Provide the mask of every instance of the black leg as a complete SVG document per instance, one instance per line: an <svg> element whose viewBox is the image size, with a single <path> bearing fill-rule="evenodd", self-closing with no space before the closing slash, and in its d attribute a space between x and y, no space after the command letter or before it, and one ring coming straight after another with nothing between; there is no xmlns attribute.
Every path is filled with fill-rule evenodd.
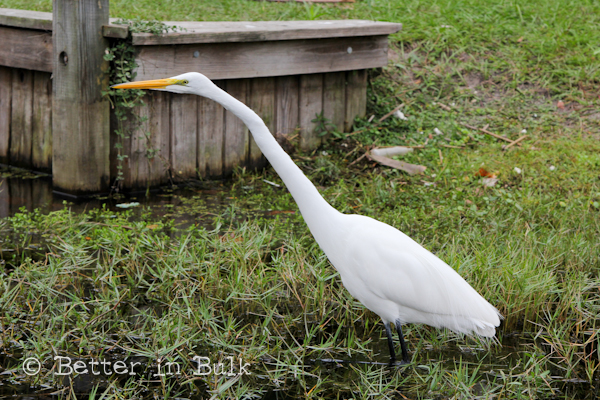
<svg viewBox="0 0 600 400"><path fill-rule="evenodd" d="M396 357L394 347L393 339L391 329L391 323L384 323L384 324L386 331L389 349L390 355L390 363L392 363L396 361Z"/></svg>
<svg viewBox="0 0 600 400"><path fill-rule="evenodd" d="M396 330L399 336L401 346L402 354L402 361L405 363L409 363L410 361L406 347L401 327L401 323L400 320L396 320L395 324L396 326Z"/></svg>

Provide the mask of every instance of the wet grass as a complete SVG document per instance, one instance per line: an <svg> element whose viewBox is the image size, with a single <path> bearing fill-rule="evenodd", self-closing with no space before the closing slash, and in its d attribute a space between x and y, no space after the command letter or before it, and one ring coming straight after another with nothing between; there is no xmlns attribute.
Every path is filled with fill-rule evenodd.
<svg viewBox="0 0 600 400"><path fill-rule="evenodd" d="M370 72L368 115L355 123L355 134L333 134L327 145L311 154L296 153L295 160L334 206L344 212L368 215L396 226L449 263L505 316L494 345L423 326L407 326L405 334L414 363L404 368L387 367L387 345L379 318L350 297L308 231L288 192L263 181L282 183L271 169L259 172L239 170L220 189L201 185L176 201L126 210L108 207L85 211L22 212L0 221L3 255L0 276L1 394L40 392L59 398L297 398L596 398L600 387L599 323L600 303L600 150L597 31L598 3L593 1L515 2L381 1L339 5L278 4L237 0L188 4L184 2L111 2L113 16L170 19L254 19L369 18L402 22L406 28L392 39L389 68ZM410 176L359 158L372 144L422 146L401 160L428 166L423 176ZM89 364L95 359L138 363L133 375L107 374L60 377L54 356L71 357ZM212 363L249 363L250 375L200 375L194 356L208 357ZM503 151L503 141L466 127L464 123L514 139L528 135L520 144ZM29 356L43 361L41 372L26 377L21 363ZM18 2L0 1L1 6L48 10L49 2ZM389 118L379 125L375 121L401 103L408 120ZM480 167L498 176L497 184L488 188L478 174ZM168 361L181 366L181 375L160 374Z"/></svg>
<svg viewBox="0 0 600 400"><path fill-rule="evenodd" d="M340 174L335 183L321 188L325 197L344 212L361 212L396 225L451 264L506 316L498 335L499 345L490 345L423 326L409 326L405 332L414 363L405 369L388 368L386 343L378 318L352 299L306 229L289 194L262 181L278 181L273 172L251 173L239 171L226 189L231 203L203 216L205 198L189 198L176 210L156 206L140 210L71 212L68 207L48 214L24 212L2 221L2 232L20 244L41 243L43 256L25 257L6 263L1 277L2 333L4 375L17 391L41 391L65 398L94 389L111 396L144 397L151 391L166 397L299 397L412 398L477 397L486 398L593 397L598 387L598 235L598 210L592 205L599 195L596 172L577 163L552 171L545 166L559 148L561 154L597 157L597 144L585 139L575 148L558 138L534 151L538 156L524 157L525 148L503 153L498 144L484 138L474 150L454 149L443 158L447 164L423 177L409 177L365 163ZM135 376L82 374L67 381L56 375L56 355L89 362L94 359L136 362ZM240 359L250 364L250 376L193 376L198 369L193 356L208 357L214 363ZM298 160L317 182L330 178L322 157L342 168L346 140L327 147L328 155ZM487 189L473 173L484 159L493 171L496 158L511 166L517 162L523 173L500 172L498 185ZM28 356L45 361L40 374L26 378L20 364ZM168 361L181 366L182 376L156 376ZM198 225L170 222L187 214L196 216ZM250 208L264 212L248 217L244 210ZM424 186L423 179L435 180L436 185Z"/></svg>

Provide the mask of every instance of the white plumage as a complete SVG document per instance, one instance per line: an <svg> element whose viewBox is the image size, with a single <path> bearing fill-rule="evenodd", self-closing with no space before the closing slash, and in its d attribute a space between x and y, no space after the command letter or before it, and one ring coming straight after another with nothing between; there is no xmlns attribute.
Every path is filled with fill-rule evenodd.
<svg viewBox="0 0 600 400"><path fill-rule="evenodd" d="M421 323L440 328L444 327L460 333L493 337L500 322L500 313L474 290L460 275L444 262L403 233L389 225L365 216L343 214L334 209L324 200L315 187L277 143L260 117L246 106L219 88L203 75L198 73L187 73L172 78L115 85L114 88L131 88L164 90L177 93L190 93L213 99L238 116L248 127L260 149L280 176L297 203L306 222L315 239L340 274L343 284L354 297L382 318L388 338L391 359L396 360L389 324L395 324L400 338L404 362L408 361L400 324L407 323Z"/></svg>

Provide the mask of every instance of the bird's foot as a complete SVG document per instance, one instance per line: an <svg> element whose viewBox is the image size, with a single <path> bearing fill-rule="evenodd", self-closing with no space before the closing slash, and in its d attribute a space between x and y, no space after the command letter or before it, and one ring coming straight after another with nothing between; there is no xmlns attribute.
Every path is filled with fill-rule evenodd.
<svg viewBox="0 0 600 400"><path fill-rule="evenodd" d="M412 361L403 359L404 360L399 360L391 359L389 362L389 366L392 367L398 367L405 366L411 364L411 362Z"/></svg>

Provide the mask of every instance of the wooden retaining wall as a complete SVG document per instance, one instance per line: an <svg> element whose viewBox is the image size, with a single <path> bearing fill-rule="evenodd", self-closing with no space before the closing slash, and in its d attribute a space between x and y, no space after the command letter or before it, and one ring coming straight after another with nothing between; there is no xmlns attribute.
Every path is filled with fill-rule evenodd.
<svg viewBox="0 0 600 400"><path fill-rule="evenodd" d="M52 93L51 73L46 72L0 66L0 163L23 167L51 173L52 161Z"/></svg>
<svg viewBox="0 0 600 400"><path fill-rule="evenodd" d="M138 189L163 183L171 177L175 179L196 176L215 178L229 175L236 166L259 168L266 166L266 162L245 125L231 113L211 100L191 95L180 95L162 92L148 92L144 98L145 106L137 108L134 112L145 120L139 127L129 126L134 132L129 138L124 140L122 153L129 156L123 163L124 187ZM335 124L340 131L349 131L355 116L364 116L366 109L366 69L355 71L263 78L222 80L215 82L233 96L245 103L262 117L272 133L285 135L289 138L297 140L303 149L314 149L321 144L322 138L315 130L314 118L321 113ZM111 161L117 158L117 150L114 145L119 139L114 133L117 127L117 120L112 118ZM117 178L117 163L111 163L111 178ZM152 158L147 157L149 148L159 150Z"/></svg>
<svg viewBox="0 0 600 400"><path fill-rule="evenodd" d="M143 189L173 180L194 177L226 177L237 166L255 168L264 166L266 162L243 123L213 101L195 96L149 91L144 98L145 105L131 111L144 120L138 127L130 117L126 126L119 127L113 112L104 122L103 111L107 105L90 87L102 85L104 67L98 60L96 70L86 67L87 59L72 38L79 22L89 31L85 40L120 40L130 35L137 52L137 80L164 78L190 71L202 72L233 96L244 102L264 119L272 133L296 138L305 151L318 147L322 141L312 121L320 112L342 131L349 131L355 117L365 115L367 69L387 65L387 35L400 29L401 25L368 21L200 22L167 22L184 30L160 35L128 32L128 26L109 23L105 8L109 0L82 0L74 10L64 0L56 0L54 14L0 8L0 131L0 162L53 173L55 190L75 194L106 191L117 177L120 164L124 179L120 183L125 190ZM122 140L114 132L120 127L134 132ZM61 29L60 35L53 35L53 24ZM114 146L120 140L123 149ZM85 21L77 22L85 14Z"/></svg>

